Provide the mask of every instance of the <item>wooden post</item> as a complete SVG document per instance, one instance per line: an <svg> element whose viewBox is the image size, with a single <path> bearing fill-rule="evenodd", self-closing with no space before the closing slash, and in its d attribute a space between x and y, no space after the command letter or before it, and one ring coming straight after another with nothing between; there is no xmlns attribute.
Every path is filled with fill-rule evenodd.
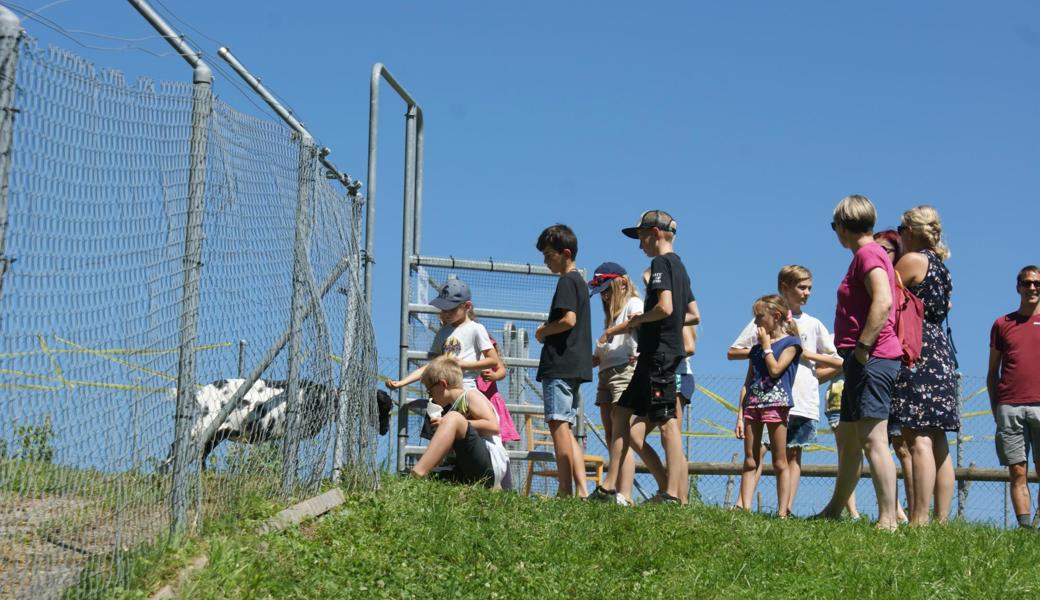
<svg viewBox="0 0 1040 600"><path fill-rule="evenodd" d="M734 486L734 475L727 475L723 507L729 508L734 505L732 501ZM739 453L733 453L732 459L731 461L733 465L737 464L738 457Z"/></svg>

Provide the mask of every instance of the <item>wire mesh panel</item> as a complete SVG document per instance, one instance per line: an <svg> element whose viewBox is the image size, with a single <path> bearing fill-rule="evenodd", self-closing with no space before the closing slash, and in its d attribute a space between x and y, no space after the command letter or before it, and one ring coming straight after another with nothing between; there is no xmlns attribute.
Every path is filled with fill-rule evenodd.
<svg viewBox="0 0 1040 600"><path fill-rule="evenodd" d="M0 589L6 595L48 598L76 581L96 593L123 580L123 553L162 537L170 525L170 466L180 335L192 100L190 83L125 82L119 72L99 69L73 54L26 41L21 45L16 82L16 120L5 254L12 263L4 275L0 312ZM204 232L198 316L189 503L193 523L234 512L240 500L281 495L287 406L296 401L298 442L291 493L304 496L332 473L338 417L342 473L358 486L376 484L375 346L369 315L358 283L356 226L358 202L330 184L314 156L301 162L299 138L282 125L246 115L217 100L208 127ZM298 399L288 399L286 338L290 324L294 280L304 290ZM294 267L293 248L300 222L295 215L302 181L309 185L307 259ZM261 378L225 421L214 422L217 412L254 370Z"/></svg>

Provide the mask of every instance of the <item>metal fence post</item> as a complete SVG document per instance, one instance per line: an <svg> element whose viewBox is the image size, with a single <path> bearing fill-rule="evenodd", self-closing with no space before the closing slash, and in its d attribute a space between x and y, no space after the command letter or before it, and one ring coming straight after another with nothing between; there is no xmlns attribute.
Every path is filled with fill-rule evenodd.
<svg viewBox="0 0 1040 600"><path fill-rule="evenodd" d="M290 496L294 487L298 468L300 391L299 370L302 327L306 308L304 296L307 290L307 276L304 270L309 268L307 255L309 248L311 213L311 196L315 176L314 161L317 151L314 139L309 135L301 133L298 174L298 185L292 282L292 300L289 338L288 371L288 380L286 404L286 433L283 443L283 468L282 491L284 497ZM320 302L320 298L313 298L313 302Z"/></svg>
<svg viewBox="0 0 1040 600"><path fill-rule="evenodd" d="M237 372L239 378L245 378L245 351L247 343L245 339L240 339L238 346L238 359Z"/></svg>
<svg viewBox="0 0 1040 600"><path fill-rule="evenodd" d="M127 0L193 68L193 91L188 190L188 202L183 263L184 269L177 385L177 400L175 415L171 500L171 535L175 536L184 531L187 524L187 479L194 449L191 438L194 399L197 328L205 195L206 151L210 116L213 108L212 83L212 71L184 41L151 7L145 0Z"/></svg>
<svg viewBox="0 0 1040 600"><path fill-rule="evenodd" d="M407 113L407 121L405 131L404 207L403 222L403 237L401 284L401 310L399 368L399 379L403 379L409 372L408 347L410 320L409 306L411 294L410 276L412 267L414 216L414 207L415 181L414 176L416 144L416 116L417 110L414 105L409 105ZM399 392L397 471L405 469L405 448L408 438L408 412L406 407L407 389L402 387Z"/></svg>
<svg viewBox="0 0 1040 600"><path fill-rule="evenodd" d="M15 14L5 7L0 6L0 112L0 188L0 294L2 294L3 280L10 262L5 253L5 246L8 215L9 179L11 167L14 124L14 117L17 110L14 105L15 95L16 73L20 40L23 33L19 20Z"/></svg>
<svg viewBox="0 0 1040 600"><path fill-rule="evenodd" d="M340 290L345 296L346 306L344 316L342 353L338 410L336 418L336 433L333 463L333 479L338 482L343 476L342 470L346 460L346 454L349 439L348 432L350 428L348 405L350 394L347 388L349 381L348 356L352 356L355 342L354 333L351 324L359 310L365 308L357 306L358 291L344 288ZM356 186L348 189L348 196L352 203L350 266L352 276L357 282L360 262L360 208L363 203Z"/></svg>
<svg viewBox="0 0 1040 600"><path fill-rule="evenodd" d="M175 535L184 530L187 523L188 470L193 460L190 436L194 410L198 310L200 302L200 284L205 192L206 149L210 116L212 112L212 74L208 66L201 63L194 69L188 204L183 263L184 271L181 311L176 414L175 419L171 533Z"/></svg>

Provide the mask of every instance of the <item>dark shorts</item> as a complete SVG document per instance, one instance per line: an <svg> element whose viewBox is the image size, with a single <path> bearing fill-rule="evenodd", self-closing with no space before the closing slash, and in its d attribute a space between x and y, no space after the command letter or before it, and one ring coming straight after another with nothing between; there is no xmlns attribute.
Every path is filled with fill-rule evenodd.
<svg viewBox="0 0 1040 600"><path fill-rule="evenodd" d="M843 368L845 383L841 401L840 421L845 422L854 422L864 418L887 420L890 414L891 398L896 378L902 364L900 359L884 359L870 356L866 365L860 364L851 351L845 358Z"/></svg>
<svg viewBox="0 0 1040 600"><path fill-rule="evenodd" d="M651 422L660 423L676 417L676 370L683 357L680 355L674 356L664 353L640 354L630 383L619 400L619 405L633 411L636 416L645 418Z"/></svg>
<svg viewBox="0 0 1040 600"><path fill-rule="evenodd" d="M494 483L494 471L491 456L486 443L473 426L469 424L464 438L455 442L452 447L455 454L455 466L453 470L444 474L445 478L455 482L466 484L483 483L488 487L492 487Z"/></svg>

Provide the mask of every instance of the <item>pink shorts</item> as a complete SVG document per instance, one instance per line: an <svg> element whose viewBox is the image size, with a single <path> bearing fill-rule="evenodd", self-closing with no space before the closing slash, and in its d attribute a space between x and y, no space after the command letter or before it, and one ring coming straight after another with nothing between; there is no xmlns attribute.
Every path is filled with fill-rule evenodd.
<svg viewBox="0 0 1040 600"><path fill-rule="evenodd" d="M787 423L790 407L767 407L765 408L745 408L743 413L745 421L767 423Z"/></svg>

